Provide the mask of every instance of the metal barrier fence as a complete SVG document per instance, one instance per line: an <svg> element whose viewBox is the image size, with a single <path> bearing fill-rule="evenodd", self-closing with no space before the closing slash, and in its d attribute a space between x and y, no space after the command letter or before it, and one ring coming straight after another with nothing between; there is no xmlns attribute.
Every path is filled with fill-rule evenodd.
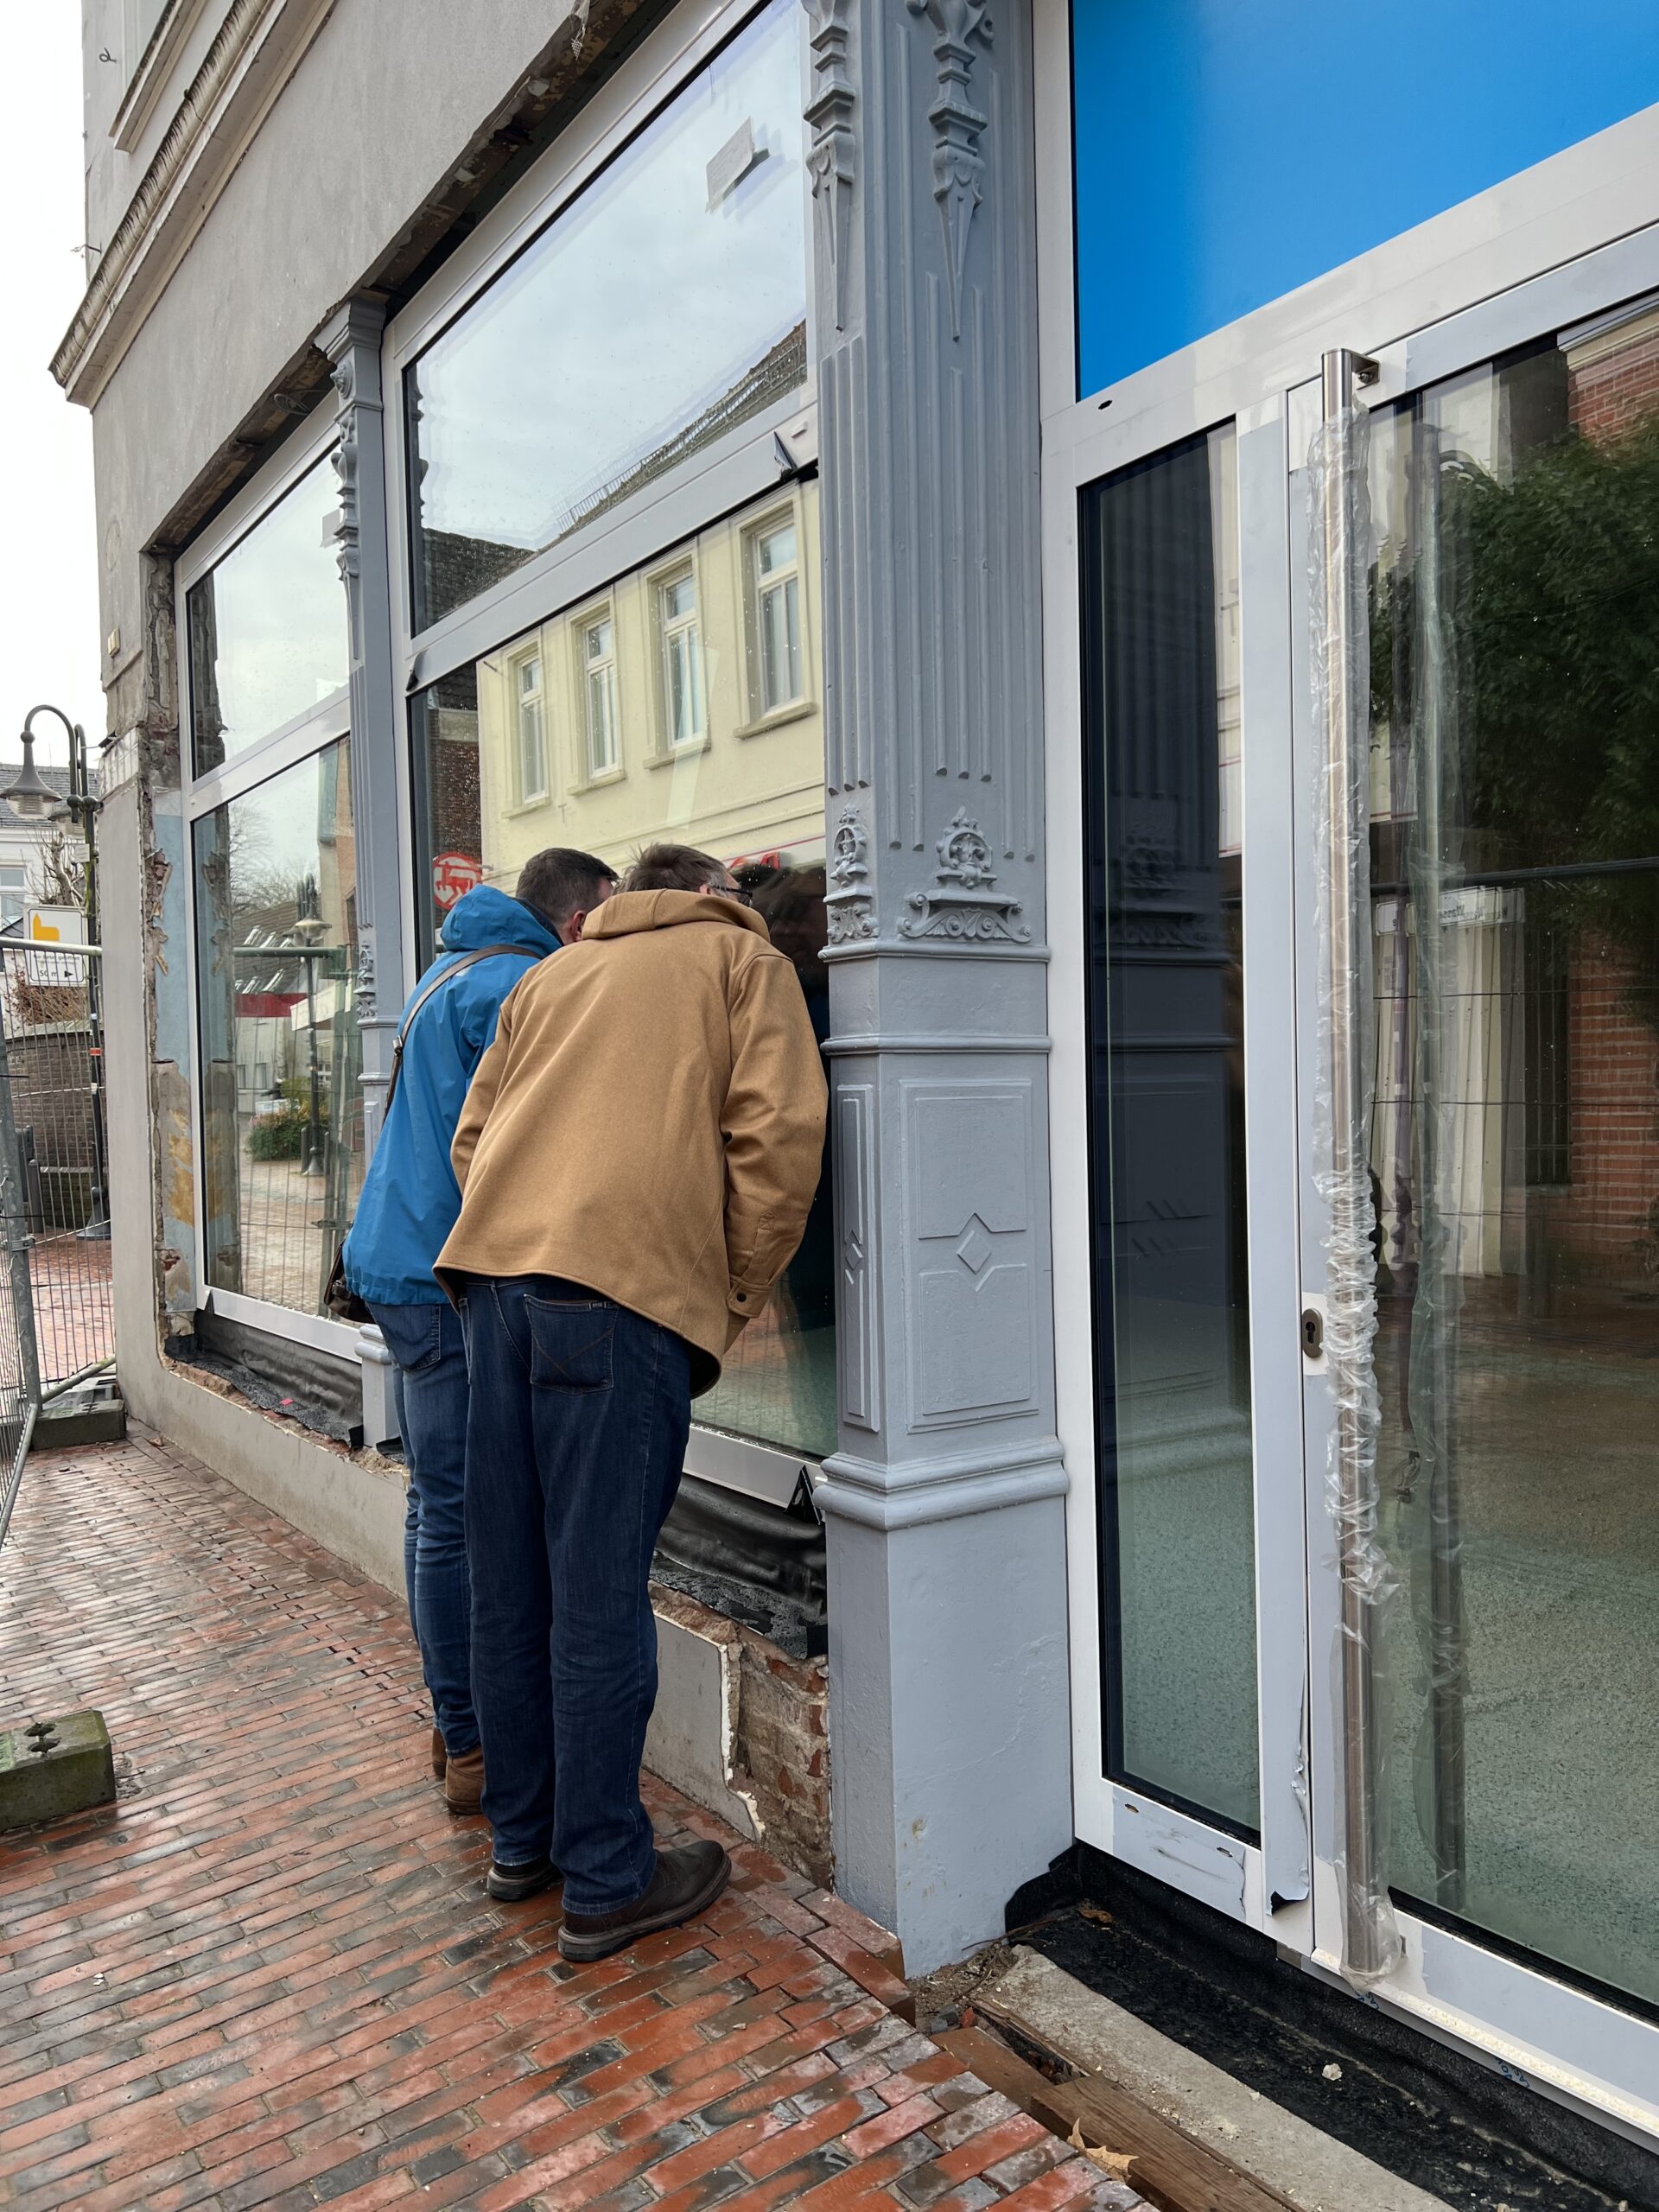
<svg viewBox="0 0 1659 2212"><path fill-rule="evenodd" d="M26 1221L9 1082L0 1081L0 1233L4 1243L0 1256L0 1545L4 1542L41 1402Z"/></svg>
<svg viewBox="0 0 1659 2212"><path fill-rule="evenodd" d="M7 1184L6 1217L22 1250L40 1391L47 1397L112 1363L114 1345L97 950L92 947L47 946L0 939L0 1033L3 1036L6 1113L0 1123L0 1147Z"/></svg>

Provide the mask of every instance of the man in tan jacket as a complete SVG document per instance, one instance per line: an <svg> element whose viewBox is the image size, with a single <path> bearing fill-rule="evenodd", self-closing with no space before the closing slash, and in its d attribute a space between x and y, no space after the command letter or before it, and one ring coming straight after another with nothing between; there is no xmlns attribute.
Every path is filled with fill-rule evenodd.
<svg viewBox="0 0 1659 2212"><path fill-rule="evenodd" d="M725 1352L762 1305L798 1245L818 1177L827 1094L819 1052L795 972L721 863L686 847L652 846L571 948L530 973L508 997L462 1111L451 1152L463 1205L435 1268L461 1312L471 1370L465 1518L473 1582L472 1666L494 1849L490 1894L513 1901L565 1879L563 1952L593 1960L701 1911L730 1872L725 1853L709 1842L659 1853L639 1793L639 1768L657 1687L655 1626L646 1589L652 1552L680 1480L692 1397L714 1385Z"/></svg>

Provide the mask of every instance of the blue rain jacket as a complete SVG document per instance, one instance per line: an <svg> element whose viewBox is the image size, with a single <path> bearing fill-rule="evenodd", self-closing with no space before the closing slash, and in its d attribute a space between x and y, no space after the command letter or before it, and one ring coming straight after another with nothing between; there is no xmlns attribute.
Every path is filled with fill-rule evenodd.
<svg viewBox="0 0 1659 2212"><path fill-rule="evenodd" d="M474 963L423 1006L410 1033L397 1089L367 1171L344 1255L347 1279L358 1296L372 1305L441 1304L446 1296L433 1277L432 1265L460 1214L461 1195L449 1159L450 1146L473 1074L493 1038L501 1004L523 975L560 946L550 927L524 904L486 885L467 892L451 910L442 931L443 951L437 966L453 965L454 955L490 944L511 944L521 950Z"/></svg>

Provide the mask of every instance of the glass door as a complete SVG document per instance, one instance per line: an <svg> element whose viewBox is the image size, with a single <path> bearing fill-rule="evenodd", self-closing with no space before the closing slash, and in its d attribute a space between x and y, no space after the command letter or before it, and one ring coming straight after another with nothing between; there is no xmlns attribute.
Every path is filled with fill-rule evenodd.
<svg viewBox="0 0 1659 2212"><path fill-rule="evenodd" d="M1303 1049L1337 1126L1304 1113L1309 1279L1346 1241L1351 1269L1330 1272L1332 1346L1346 1330L1352 1371L1308 1385L1314 1802L1320 1811L1317 1954L1416 2010L1472 2018L1630 2091L1634 2123L1651 2126L1659 2005L1659 304L1617 263L1598 302L1595 256L1361 360L1346 411L1329 354L1322 406L1294 396L1293 414L1324 424L1294 486L1317 557L1296 618L1307 701L1298 818L1325 860L1319 921L1302 944ZM1325 741L1342 734L1332 669L1350 679L1347 774ZM1339 1020L1345 898L1351 1022ZM1319 578L1320 537L1346 573ZM1336 790L1348 784L1345 877Z"/></svg>
<svg viewBox="0 0 1659 2212"><path fill-rule="evenodd" d="M1049 441L1050 504L1067 526L1048 561L1052 728L1049 765L1056 1248L1063 1428L1070 1465L1076 1807L1079 1834L1254 1926L1309 1896L1311 1852L1304 1774L1306 1648L1295 1174L1292 747L1284 640L1287 632L1287 442L1282 402L1239 413L1197 396L1128 420L1091 407L1075 442Z"/></svg>

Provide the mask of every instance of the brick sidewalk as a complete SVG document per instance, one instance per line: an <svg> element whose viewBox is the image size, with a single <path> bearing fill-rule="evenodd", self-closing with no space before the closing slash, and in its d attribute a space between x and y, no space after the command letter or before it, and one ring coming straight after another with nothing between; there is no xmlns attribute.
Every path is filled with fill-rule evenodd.
<svg viewBox="0 0 1659 2212"><path fill-rule="evenodd" d="M648 1794L661 1834L720 1834L739 1862L734 1886L702 1921L587 1969L558 1960L556 1898L499 1908L485 1897L486 1827L446 1816L425 1767L425 1716L412 1643L394 1601L181 1453L138 1440L31 1462L0 1571L0 1726L87 1705L104 1710L118 1750L121 1802L58 1827L0 1839L0 2202L19 2212L162 2212L427 2206L587 2208L585 2212L889 2206L960 2212L1001 2202L1016 2212L1139 2204L886 2009L903 1989L872 1950L868 1925L656 1783Z"/></svg>

